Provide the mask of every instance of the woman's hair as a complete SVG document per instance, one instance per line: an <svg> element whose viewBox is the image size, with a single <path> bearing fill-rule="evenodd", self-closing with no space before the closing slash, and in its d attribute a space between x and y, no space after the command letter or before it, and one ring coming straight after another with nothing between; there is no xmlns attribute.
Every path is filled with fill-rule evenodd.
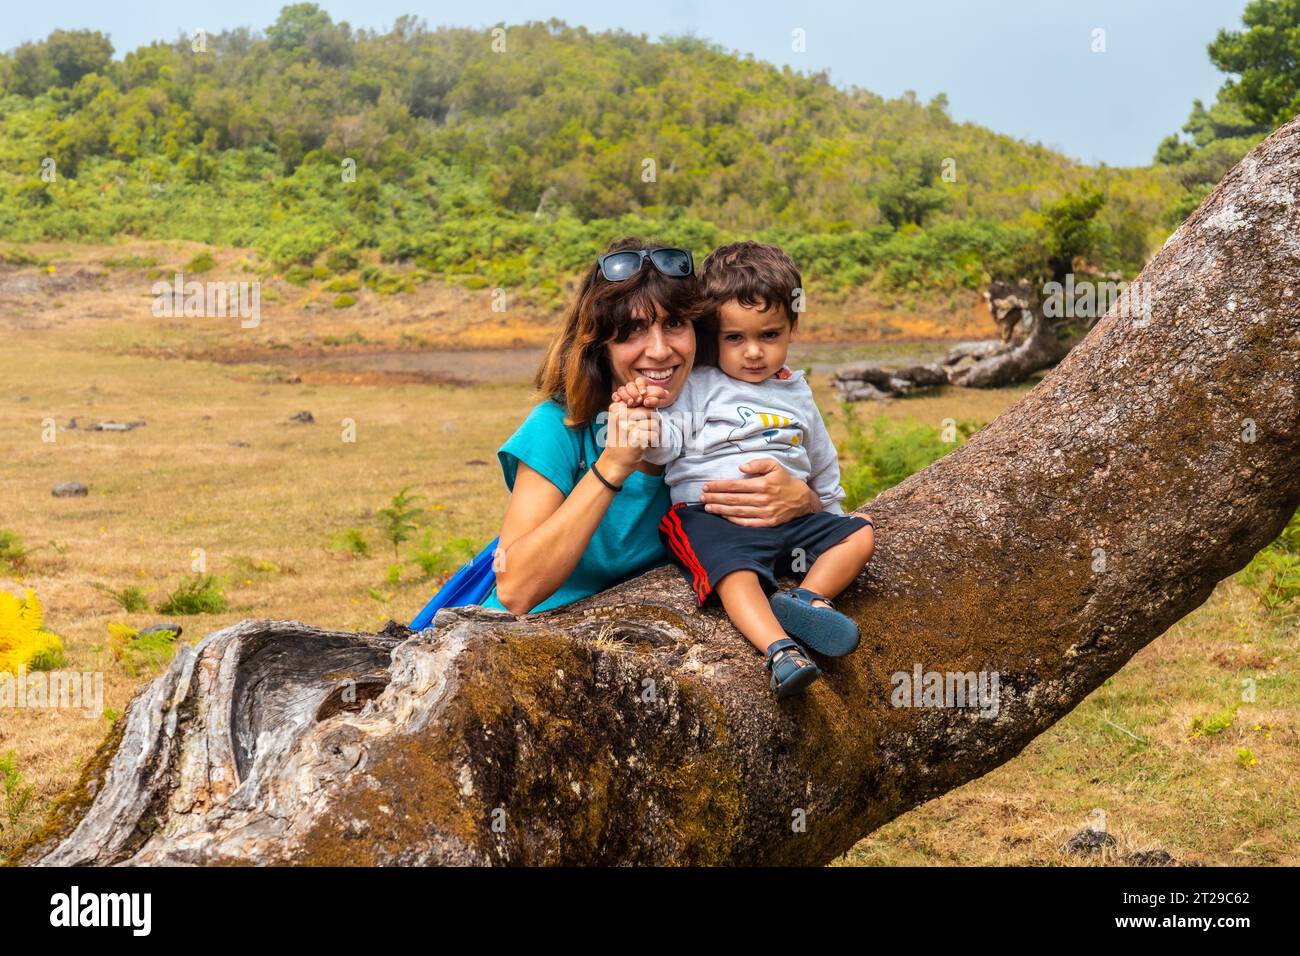
<svg viewBox="0 0 1300 956"><path fill-rule="evenodd" d="M584 425L609 406L609 396L615 388L606 345L627 340L636 312L648 320L660 313L694 322L698 317L702 301L696 276L666 277L646 261L632 277L614 283L604 278L594 260L583 275L576 298L565 313L562 326L550 345L536 375L535 384L541 394L564 405L567 425ZM609 245L606 254L627 249L651 248L667 244L642 241L635 237L624 237Z"/></svg>

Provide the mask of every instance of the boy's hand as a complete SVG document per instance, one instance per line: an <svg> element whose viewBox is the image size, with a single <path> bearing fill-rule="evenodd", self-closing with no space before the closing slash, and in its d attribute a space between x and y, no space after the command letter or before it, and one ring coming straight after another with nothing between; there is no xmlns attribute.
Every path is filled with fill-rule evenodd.
<svg viewBox="0 0 1300 956"><path fill-rule="evenodd" d="M644 398L644 378L638 377L632 382L626 383L615 390L611 395L612 402L621 402L630 408L641 406Z"/></svg>
<svg viewBox="0 0 1300 956"><path fill-rule="evenodd" d="M668 394L666 389L646 379L642 376L636 376L632 381L621 386L612 393L612 401L622 402L630 407L638 407L657 408L667 400Z"/></svg>

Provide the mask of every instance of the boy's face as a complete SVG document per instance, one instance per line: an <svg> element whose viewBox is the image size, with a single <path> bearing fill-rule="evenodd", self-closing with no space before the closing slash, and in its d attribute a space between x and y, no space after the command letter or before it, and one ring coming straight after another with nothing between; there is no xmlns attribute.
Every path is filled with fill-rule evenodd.
<svg viewBox="0 0 1300 956"><path fill-rule="evenodd" d="M718 366L728 376L755 384L773 376L784 364L797 322L791 319L780 304L761 312L759 307L747 307L732 299L718 309Z"/></svg>

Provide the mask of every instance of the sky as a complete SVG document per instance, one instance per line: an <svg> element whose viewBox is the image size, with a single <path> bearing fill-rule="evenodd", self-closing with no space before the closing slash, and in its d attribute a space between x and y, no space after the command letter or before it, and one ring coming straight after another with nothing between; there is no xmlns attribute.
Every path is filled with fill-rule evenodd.
<svg viewBox="0 0 1300 956"><path fill-rule="evenodd" d="M428 3L417 0L317 0L336 21L385 31L400 14L414 14L433 28L440 25L481 27L555 18L593 30L621 29L655 39L667 35L693 35L754 58L806 72L825 70L836 85L861 87L890 98L912 89L922 101L945 92L952 116L1031 142L1037 142L1088 163L1149 164L1160 140L1183 126L1195 97L1211 103L1225 77L1209 61L1205 47L1221 29L1239 29L1247 0L860 0L856 2L774 2L767 0L618 2L579 0L482 0L469 4ZM156 40L247 25L264 31L284 4L270 0L65 0L41 4L4 0L0 15L0 51L44 37L54 29L95 29L110 35L118 54ZM795 30L803 30L804 50L795 51Z"/></svg>

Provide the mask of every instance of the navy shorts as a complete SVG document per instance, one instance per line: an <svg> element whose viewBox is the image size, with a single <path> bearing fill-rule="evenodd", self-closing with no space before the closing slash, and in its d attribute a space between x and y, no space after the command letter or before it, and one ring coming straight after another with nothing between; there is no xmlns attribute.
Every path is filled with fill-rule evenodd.
<svg viewBox="0 0 1300 956"><path fill-rule="evenodd" d="M870 519L854 515L839 515L820 512L804 515L776 527L739 526L721 515L705 511L702 502L679 502L672 507L659 524L660 539L673 557L696 596L698 607L703 607L713 594L716 583L733 571L747 569L755 571L768 596L778 590L776 576L801 578L822 553L863 527L874 526ZM801 568L796 572L792 567L798 559Z"/></svg>

